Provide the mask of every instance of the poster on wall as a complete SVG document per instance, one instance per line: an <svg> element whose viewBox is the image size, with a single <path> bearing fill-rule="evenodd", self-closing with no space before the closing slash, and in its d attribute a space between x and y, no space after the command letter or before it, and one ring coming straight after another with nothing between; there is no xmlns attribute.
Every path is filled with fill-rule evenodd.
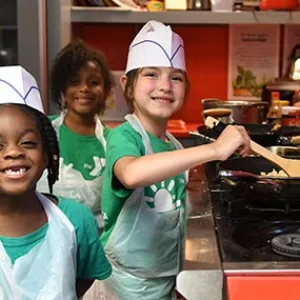
<svg viewBox="0 0 300 300"><path fill-rule="evenodd" d="M279 25L266 25L230 25L229 32L229 50L228 73L228 100L261 100L262 87L265 83L270 81L279 75L279 57L280 35L280 29Z"/></svg>
<svg viewBox="0 0 300 300"><path fill-rule="evenodd" d="M126 72L124 71L112 71L112 72L114 79L115 84L112 90L112 92L109 96L106 101L106 108L103 116L102 117L103 120L110 121L124 121L124 116L129 113L129 109L126 102L120 83L120 77Z"/></svg>
<svg viewBox="0 0 300 300"><path fill-rule="evenodd" d="M296 57L300 57L300 25L293 24L291 25L285 25L284 28L283 55L282 72L283 77L284 75L288 76L288 72L289 58L293 56L293 55Z"/></svg>

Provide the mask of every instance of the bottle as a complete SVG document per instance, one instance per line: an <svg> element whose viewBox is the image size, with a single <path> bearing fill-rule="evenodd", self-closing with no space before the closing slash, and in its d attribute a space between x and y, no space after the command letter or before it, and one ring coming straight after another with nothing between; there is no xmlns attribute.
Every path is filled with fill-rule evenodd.
<svg viewBox="0 0 300 300"><path fill-rule="evenodd" d="M269 109L267 116L268 123L276 125L280 125L281 123L282 113L282 109L279 100L273 100Z"/></svg>

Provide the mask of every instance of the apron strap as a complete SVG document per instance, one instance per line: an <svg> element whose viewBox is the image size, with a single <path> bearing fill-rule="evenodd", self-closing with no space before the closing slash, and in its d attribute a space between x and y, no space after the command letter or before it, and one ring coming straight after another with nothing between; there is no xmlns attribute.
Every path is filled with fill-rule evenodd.
<svg viewBox="0 0 300 300"><path fill-rule="evenodd" d="M107 146L106 139L105 141L104 134L104 127L98 115L95 115L95 124L96 122L95 130L95 134L97 138L101 143L103 146L105 152L106 152ZM60 128L64 121L64 119L67 113L67 110L62 110L59 116L59 117L52 121L52 125L56 131L57 137L59 140Z"/></svg>
<svg viewBox="0 0 300 300"><path fill-rule="evenodd" d="M129 114L125 116L125 118L136 131L141 135L145 148L146 154L153 154L153 152L151 144L148 136L143 126L140 121L136 116L135 114Z"/></svg>

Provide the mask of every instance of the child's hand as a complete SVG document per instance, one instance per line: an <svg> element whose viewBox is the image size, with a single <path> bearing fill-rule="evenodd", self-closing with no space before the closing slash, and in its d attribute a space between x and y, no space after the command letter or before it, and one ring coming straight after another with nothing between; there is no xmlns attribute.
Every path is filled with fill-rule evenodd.
<svg viewBox="0 0 300 300"><path fill-rule="evenodd" d="M217 156L217 160L225 160L232 155L236 150L242 157L246 156L249 151L250 147L250 139L244 127L242 126L238 126L228 125L224 130L219 137L215 142L211 144L214 148L216 152Z"/></svg>

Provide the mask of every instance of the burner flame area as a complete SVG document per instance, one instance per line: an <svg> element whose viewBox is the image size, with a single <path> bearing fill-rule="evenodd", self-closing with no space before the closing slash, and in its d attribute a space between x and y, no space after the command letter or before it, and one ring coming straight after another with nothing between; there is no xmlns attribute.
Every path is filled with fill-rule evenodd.
<svg viewBox="0 0 300 300"><path fill-rule="evenodd" d="M300 236L299 232L294 234L283 234L275 237L271 240L272 250L278 254L283 255L289 257L293 257L300 258Z"/></svg>

